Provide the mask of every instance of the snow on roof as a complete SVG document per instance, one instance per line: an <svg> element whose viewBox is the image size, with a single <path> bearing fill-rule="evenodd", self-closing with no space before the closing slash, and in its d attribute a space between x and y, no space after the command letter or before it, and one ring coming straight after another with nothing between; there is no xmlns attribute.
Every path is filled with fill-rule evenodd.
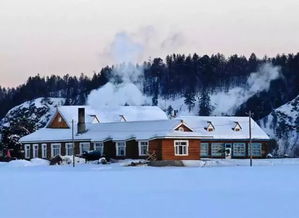
<svg viewBox="0 0 299 218"><path fill-rule="evenodd" d="M148 140L156 138L190 138L213 139L236 139L245 140L249 138L248 131L248 117L209 117L187 116L180 119L166 120L138 121L101 123L94 124L90 123L87 124L87 132L75 136L75 140L101 141L110 140L128 140L132 139L139 140ZM44 128L22 138L21 138L20 142L47 141L70 141L72 134L71 129L50 129ZM252 120L252 138L257 139L268 140L269 138L263 130ZM186 123L194 132L186 132L173 130L182 123ZM207 125L208 121L214 124L215 129L210 132L205 129ZM234 131L235 122L239 123L242 129L238 131ZM76 132L76 126L75 128L75 134Z"/></svg>
<svg viewBox="0 0 299 218"><path fill-rule="evenodd" d="M179 120L155 120L151 121L142 121L120 122L101 123L95 124L87 124L87 131L82 134L75 134L75 140L87 140L96 141L115 140L113 141L122 140L128 140L132 139L139 140L146 140L154 138L175 137L179 137L183 138L188 137L197 138L201 137L195 132L187 132L175 131L174 128L178 126L182 122ZM71 140L72 133L71 129L56 129L42 128L31 134L21 138L20 142L45 141L66 141Z"/></svg>
<svg viewBox="0 0 299 218"><path fill-rule="evenodd" d="M193 130L197 132L201 135L210 136L214 139L249 139L249 117L223 116L182 116L176 119L181 119L185 121ZM268 140L269 136L265 133L253 119L251 119L252 139L263 139ZM206 128L210 122L214 127L214 131L207 131ZM234 127L236 126L236 121L240 126L242 128L238 131L234 131Z"/></svg>
<svg viewBox="0 0 299 218"><path fill-rule="evenodd" d="M115 122L122 121L122 117L124 117L126 121L133 121L154 120L161 120L168 119L168 118L165 112L158 107L156 106L120 106L116 107L101 107L97 109L100 115L99 120L100 118L100 122Z"/></svg>
<svg viewBox="0 0 299 218"><path fill-rule="evenodd" d="M101 107L97 109L91 108L90 106L86 106L61 106L57 108L60 113L67 123L70 128L73 119L76 125L78 121L78 108L85 108L85 117L86 123L97 123L95 119L98 119L100 123L109 122L118 122L124 119L127 121L153 120L168 119L166 113L156 106L129 106L107 107Z"/></svg>
<svg viewBox="0 0 299 218"><path fill-rule="evenodd" d="M70 128L73 119L75 124L76 125L78 121L78 109L81 108L85 108L85 122L88 123L96 123L94 116L94 114L97 118L100 116L98 111L95 110L88 106L84 106L61 106L57 108L57 111L60 113L67 123Z"/></svg>

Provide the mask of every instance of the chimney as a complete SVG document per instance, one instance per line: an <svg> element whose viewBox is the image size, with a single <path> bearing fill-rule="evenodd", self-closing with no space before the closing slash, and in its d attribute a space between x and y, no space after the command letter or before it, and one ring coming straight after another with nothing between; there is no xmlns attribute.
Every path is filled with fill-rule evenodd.
<svg viewBox="0 0 299 218"><path fill-rule="evenodd" d="M85 116L85 108L78 108L78 117L77 132L79 134L84 133L86 131Z"/></svg>

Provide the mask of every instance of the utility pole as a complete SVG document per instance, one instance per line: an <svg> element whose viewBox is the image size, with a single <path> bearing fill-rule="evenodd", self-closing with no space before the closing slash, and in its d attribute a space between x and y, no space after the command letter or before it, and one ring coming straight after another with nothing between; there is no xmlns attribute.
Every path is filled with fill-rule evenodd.
<svg viewBox="0 0 299 218"><path fill-rule="evenodd" d="M74 120L72 120L72 143L73 157L73 167L75 167L75 150L74 135Z"/></svg>
<svg viewBox="0 0 299 218"><path fill-rule="evenodd" d="M248 114L249 114L249 139L250 153L250 167L252 167L252 139L251 124L251 118L252 114L250 110Z"/></svg>

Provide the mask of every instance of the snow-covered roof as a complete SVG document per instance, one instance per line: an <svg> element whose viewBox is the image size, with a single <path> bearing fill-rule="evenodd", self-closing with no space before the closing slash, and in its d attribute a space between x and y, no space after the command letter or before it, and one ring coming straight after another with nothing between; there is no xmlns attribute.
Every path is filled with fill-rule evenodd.
<svg viewBox="0 0 299 218"><path fill-rule="evenodd" d="M59 106L61 107L57 107L57 110L67 123L70 128L71 126L72 120L74 120L75 125L77 124L78 120L78 108L85 108L85 122L88 123L98 123L97 120L100 115L97 111L88 106ZM55 115L55 113L50 120L49 123L51 122ZM94 117L95 115L96 117L96 118Z"/></svg>
<svg viewBox="0 0 299 218"><path fill-rule="evenodd" d="M85 119L86 123L98 123L97 121L102 122L100 123L109 122L129 121L152 120L168 119L166 113L156 106L129 106L107 107L102 107L95 109L88 106L61 106L57 108L57 110L65 120L70 128L73 119L76 125L78 121L78 108L85 108ZM52 118L49 122L49 124L54 117L54 114Z"/></svg>
<svg viewBox="0 0 299 218"><path fill-rule="evenodd" d="M184 120L188 125L190 127L201 135L210 136L214 139L249 139L249 117L225 116L182 116L178 118ZM269 137L260 127L252 118L251 121L252 139L261 139L268 140ZM206 127L209 125L210 122L213 125L214 129L213 131L207 131ZM239 131L235 131L234 128L236 125L236 123L240 125L241 129Z"/></svg>
<svg viewBox="0 0 299 218"><path fill-rule="evenodd" d="M99 114L99 118L100 122L114 122L123 121L123 117L127 121L133 121L154 120L161 120L168 119L168 118L165 112L158 107L156 106L120 106L116 107L101 107L96 110Z"/></svg>
<svg viewBox="0 0 299 218"><path fill-rule="evenodd" d="M180 119L166 120L138 121L102 123L91 124L93 123L87 123L87 130L84 134L75 135L75 140L101 141L110 140L128 140L132 139L139 140L148 140L158 138L188 138L209 139L213 140L218 139L223 139L246 140L249 138L248 129L249 131L248 125L249 121L247 117L208 117L188 116L186 117L181 117ZM44 128L22 138L21 138L20 142L49 141L70 141L72 134L71 129L52 129ZM270 139L263 130L252 120L252 139L267 140ZM186 131L186 132L174 130L181 124L186 125L192 129L192 132ZM207 131L205 128L210 121L214 127L214 131ZM242 128L238 131L233 130L236 124L237 121Z"/></svg>
<svg viewBox="0 0 299 218"><path fill-rule="evenodd" d="M75 140L85 140L96 141L115 140L113 141L122 140L128 140L132 139L139 140L147 140L155 138L165 138L169 137L180 138L200 138L197 132L185 132L173 130L181 123L181 120L155 120L153 121L142 121L120 122L103 123L93 124L87 124L87 131L82 134L77 134L75 136ZM72 137L72 133L71 129L56 129L42 128L31 134L21 138L20 142L45 141L70 141ZM75 133L76 133L76 126L75 128Z"/></svg>

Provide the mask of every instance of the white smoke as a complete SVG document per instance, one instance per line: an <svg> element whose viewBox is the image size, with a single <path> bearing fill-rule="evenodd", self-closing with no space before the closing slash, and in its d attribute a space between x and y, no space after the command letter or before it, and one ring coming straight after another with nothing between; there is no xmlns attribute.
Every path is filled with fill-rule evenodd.
<svg viewBox="0 0 299 218"><path fill-rule="evenodd" d="M124 32L121 32L116 34L114 39L110 46L110 48L108 53L113 59L117 64L122 63L132 63L134 60L134 63L140 59L142 55L144 50L143 46L132 38L128 33Z"/></svg>
<svg viewBox="0 0 299 218"><path fill-rule="evenodd" d="M98 108L107 106L111 107L115 107L123 105L129 105L136 106L148 104L150 103L150 99L143 95L141 91L132 83L128 83L114 84L110 82L106 84L101 88L97 90L93 90L88 97L88 104L92 106L94 108Z"/></svg>
<svg viewBox="0 0 299 218"><path fill-rule="evenodd" d="M221 92L214 94L210 95L211 102L215 109L212 113L215 115L228 114L233 114L240 105L245 102L251 97L256 94L260 92L269 90L271 82L272 81L280 77L280 67L274 66L270 63L266 63L259 68L257 72L252 72L247 80L246 87L236 87L231 89L227 92Z"/></svg>
<svg viewBox="0 0 299 218"><path fill-rule="evenodd" d="M92 91L88 97L87 103L93 107L96 108L107 106L112 107L124 105L131 105L135 106L142 105L147 105L151 104L151 99L148 97L143 95L141 90L143 90L143 76L144 69L140 66L133 65L149 58L145 56L151 52L162 48L163 50L175 49L183 44L183 34L176 32L168 34L163 38L160 36L152 26L141 27L136 33L120 32L116 34L112 42L101 55L102 58L106 58L108 60L113 60L113 64L116 64L112 71L111 80L105 85L99 89Z"/></svg>
<svg viewBox="0 0 299 218"><path fill-rule="evenodd" d="M111 78L109 82L105 85L97 90L93 90L88 97L87 103L94 108L107 107L114 107L124 105L131 105L135 106L148 104L148 98L141 93L142 87L143 75L143 68L132 64L135 63L140 59L142 55L144 50L142 44L138 42L126 32L120 32L115 35L115 37L108 50L105 51L106 55L113 59L117 65L113 67Z"/></svg>

